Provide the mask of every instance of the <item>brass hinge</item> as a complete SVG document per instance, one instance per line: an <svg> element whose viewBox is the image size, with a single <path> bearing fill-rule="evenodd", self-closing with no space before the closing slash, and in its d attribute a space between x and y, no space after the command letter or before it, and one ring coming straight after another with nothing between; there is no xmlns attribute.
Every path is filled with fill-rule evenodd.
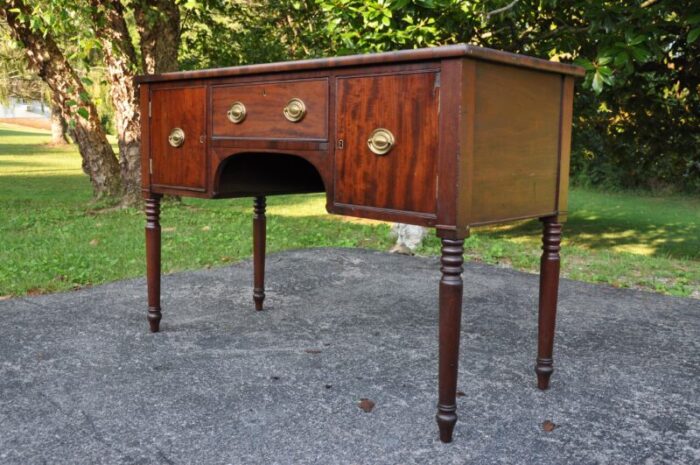
<svg viewBox="0 0 700 465"><path fill-rule="evenodd" d="M153 162L152 158L149 158L149 174L152 175L153 173Z"/></svg>
<svg viewBox="0 0 700 465"><path fill-rule="evenodd" d="M152 114L152 103L149 99L148 106L148 117L151 118Z"/></svg>

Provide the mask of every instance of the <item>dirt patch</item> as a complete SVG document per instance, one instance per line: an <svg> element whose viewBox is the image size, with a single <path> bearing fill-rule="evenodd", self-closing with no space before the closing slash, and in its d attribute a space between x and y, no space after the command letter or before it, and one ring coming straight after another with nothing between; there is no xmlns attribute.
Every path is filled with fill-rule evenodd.
<svg viewBox="0 0 700 465"><path fill-rule="evenodd" d="M40 129L51 130L51 124L50 120L46 119L38 118L0 118L0 122L3 123Z"/></svg>

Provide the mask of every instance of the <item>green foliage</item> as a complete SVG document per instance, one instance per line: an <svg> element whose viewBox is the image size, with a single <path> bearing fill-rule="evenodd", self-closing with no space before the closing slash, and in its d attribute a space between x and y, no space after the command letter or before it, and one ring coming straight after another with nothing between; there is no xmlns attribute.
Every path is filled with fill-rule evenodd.
<svg viewBox="0 0 700 465"><path fill-rule="evenodd" d="M362 53L465 42L555 60L575 61L587 70L587 76L577 86L572 168L575 181L585 184L634 188L683 190L700 193L700 120L700 72L695 57L700 56L700 5L696 0L664 1L610 0L488 0L466 1L456 0L265 0L252 3L231 3L212 0L200 15L201 20L185 34L184 49L188 67L217 66L352 53Z"/></svg>
<svg viewBox="0 0 700 465"><path fill-rule="evenodd" d="M577 83L572 158L572 177L577 184L624 188L700 192L700 39L700 3L696 0L473 0L267 0L245 1L215 0L180 0L182 35L179 56L182 69L196 69L355 53L374 52L463 42L554 60L575 61L587 70L586 78ZM36 0L29 19L38 30L51 29L82 74L101 84L101 49L89 25L92 4L87 0ZM108 99L97 105L105 120L109 120L111 105ZM138 0L124 0L129 25L134 28L129 6ZM87 86L94 99L102 91L94 86Z"/></svg>

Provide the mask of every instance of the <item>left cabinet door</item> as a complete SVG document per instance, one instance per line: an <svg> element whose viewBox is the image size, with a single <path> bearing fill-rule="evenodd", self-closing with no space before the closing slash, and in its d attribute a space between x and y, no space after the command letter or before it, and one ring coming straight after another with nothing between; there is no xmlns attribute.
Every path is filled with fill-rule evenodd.
<svg viewBox="0 0 700 465"><path fill-rule="evenodd" d="M152 169L151 185L197 191L206 191L206 86L196 87L151 89L151 104L150 133Z"/></svg>

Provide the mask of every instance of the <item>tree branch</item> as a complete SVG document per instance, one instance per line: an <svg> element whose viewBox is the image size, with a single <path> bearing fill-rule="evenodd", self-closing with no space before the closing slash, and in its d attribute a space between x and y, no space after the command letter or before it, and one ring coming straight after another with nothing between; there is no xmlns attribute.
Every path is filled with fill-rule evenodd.
<svg viewBox="0 0 700 465"><path fill-rule="evenodd" d="M513 0L512 2L505 6L501 8L496 9L486 13L486 19L488 20L493 16L511 9L517 4L519 0Z"/></svg>

